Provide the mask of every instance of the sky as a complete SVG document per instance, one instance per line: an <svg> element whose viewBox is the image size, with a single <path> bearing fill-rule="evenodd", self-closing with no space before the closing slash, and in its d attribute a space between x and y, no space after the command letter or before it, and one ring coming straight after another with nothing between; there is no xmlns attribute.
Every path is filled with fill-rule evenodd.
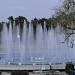
<svg viewBox="0 0 75 75"><path fill-rule="evenodd" d="M7 19L9 16L14 16L15 17L20 16L24 16L28 19L30 20L34 18L34 17L41 18L45 17L48 18L54 14L54 9L60 6L61 5L60 0L0 0L0 21L3 20Z"/></svg>

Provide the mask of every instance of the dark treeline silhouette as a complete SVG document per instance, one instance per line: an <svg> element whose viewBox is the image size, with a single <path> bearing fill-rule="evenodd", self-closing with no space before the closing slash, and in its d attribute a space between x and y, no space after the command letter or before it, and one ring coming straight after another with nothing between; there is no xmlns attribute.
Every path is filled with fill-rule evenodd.
<svg viewBox="0 0 75 75"><path fill-rule="evenodd" d="M0 45L1 43L1 32L3 29L4 22L0 22Z"/></svg>
<svg viewBox="0 0 75 75"><path fill-rule="evenodd" d="M40 24L41 25L43 30L44 30L44 23L45 23L47 19L43 18L41 19L39 19L38 24Z"/></svg>
<svg viewBox="0 0 75 75"><path fill-rule="evenodd" d="M54 19L53 17L48 19L44 18L39 19L35 18L32 20L31 21L31 25L32 23L33 27L34 39L36 36L36 29L38 25L41 25L44 32L44 28L48 29L47 30L47 31L52 28L54 29L56 27L56 23L55 18Z"/></svg>
<svg viewBox="0 0 75 75"><path fill-rule="evenodd" d="M48 29L47 30L47 31L52 28L55 28L56 26L56 20L57 22L56 18L52 17L47 19L45 18L43 18L39 19L35 18L32 20L31 21L31 25L33 26L33 30L34 38L36 38L36 29L38 25L41 25L44 32L44 28ZM22 32L23 32L24 25L27 25L28 30L29 28L29 22L26 17L22 16L19 16L15 18L12 17L14 16L11 16L7 18L8 20L5 24L6 24L8 31L10 27L11 24L13 30L14 25L15 27L18 26L19 26L20 32L21 37L22 36ZM1 32L4 24L5 23L1 22L0 25L0 32Z"/></svg>
<svg viewBox="0 0 75 75"><path fill-rule="evenodd" d="M9 20L9 25L11 23L13 29L14 20L13 16L11 16L7 19Z"/></svg>
<svg viewBox="0 0 75 75"><path fill-rule="evenodd" d="M35 33L36 31L37 25L41 25L43 30L44 30L44 25L46 25L47 30L52 27L55 27L56 21L55 23L54 18L50 18L48 19L44 18L40 19L34 18L35 19L31 20L31 24L33 25L33 29ZM19 29L23 29L23 27L25 24L23 23L26 23L28 29L29 27L29 21L27 20L28 19L22 16L18 16L20 17L13 18L13 16L11 16L7 18L8 20L9 21L5 23L9 31L10 24L11 25L13 30L13 25L18 26L21 28ZM0 32L2 29L2 27L4 23L2 22L0 22Z"/></svg>
<svg viewBox="0 0 75 75"><path fill-rule="evenodd" d="M0 22L0 33L3 29L4 22Z"/></svg>
<svg viewBox="0 0 75 75"><path fill-rule="evenodd" d="M37 18L33 18L35 19L31 20L32 26L33 24L33 28L34 40L36 37L36 30L38 22L38 19Z"/></svg>
<svg viewBox="0 0 75 75"><path fill-rule="evenodd" d="M28 19L22 16L18 16L20 17L13 18L13 16L11 16L7 19L10 21L6 22L7 27L9 28L10 23L12 25L12 29L14 24L15 24L15 26L19 25L21 29L23 29L24 21L25 21L27 25L29 25L29 21L27 20Z"/></svg>

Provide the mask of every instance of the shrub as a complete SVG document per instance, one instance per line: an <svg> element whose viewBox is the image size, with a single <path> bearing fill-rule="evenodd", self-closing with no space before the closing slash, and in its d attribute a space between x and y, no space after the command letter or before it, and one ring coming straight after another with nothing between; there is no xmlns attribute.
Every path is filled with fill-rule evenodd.
<svg viewBox="0 0 75 75"><path fill-rule="evenodd" d="M71 63L67 63L66 66L66 68L65 69L67 74L70 74L70 71L73 70L74 70L74 66L72 62Z"/></svg>

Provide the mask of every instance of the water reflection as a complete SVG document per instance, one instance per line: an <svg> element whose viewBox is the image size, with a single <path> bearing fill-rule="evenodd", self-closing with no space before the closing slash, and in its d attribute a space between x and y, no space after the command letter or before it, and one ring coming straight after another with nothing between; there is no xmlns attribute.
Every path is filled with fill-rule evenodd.
<svg viewBox="0 0 75 75"><path fill-rule="evenodd" d="M74 61L74 52L73 48L69 47L67 43L68 42L62 43L64 39L65 34L64 33L60 33L60 27L57 27L54 29L51 28L49 31L46 27L46 23L45 22L42 28L42 25L38 24L37 23L36 30L35 32L34 27L35 29L34 24L33 26L30 22L29 25L30 26L27 26L27 22L25 22L22 29L21 25L17 25L15 28L15 24L13 24L13 28L11 24L9 25L4 24L3 29L2 27L1 34L0 32L2 38L0 38L1 42L0 47L0 64L11 64L17 65L21 63L21 64L25 65L23 64L31 64L35 61L36 63L36 61L40 63L38 64L49 64L49 62L54 63L61 63L70 61ZM38 61L42 61L40 60L44 61L46 61L41 63ZM2 62L3 60L3 63Z"/></svg>

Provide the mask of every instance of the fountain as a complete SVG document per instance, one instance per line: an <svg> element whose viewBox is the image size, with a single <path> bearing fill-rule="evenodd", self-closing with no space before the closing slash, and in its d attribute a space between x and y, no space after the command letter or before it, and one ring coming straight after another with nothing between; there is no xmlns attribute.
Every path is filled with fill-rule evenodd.
<svg viewBox="0 0 75 75"><path fill-rule="evenodd" d="M1 51L0 53L4 55L2 57L1 55L1 60L5 60L4 64L8 64L9 65L14 64L19 65L32 64L33 62L32 63L32 58L36 59L33 61L46 61L41 64L49 64L50 61L52 63L50 64L55 63L61 63L69 61L74 61L71 59L74 59L74 55L72 51L73 49L67 46L67 43L60 43L62 42L65 35L66 34L61 33L63 34L59 33L60 32L60 28L58 27L57 27L54 29L50 28L52 29L48 30L46 28L46 24L44 21L44 28L43 30L42 25L38 24L37 23L36 32L35 39L34 37L33 24L29 23L29 27L27 27L27 23L25 22L24 21L23 29L20 28L20 25L15 26L15 24L13 24L13 29L11 24L10 23L9 30L7 28L6 24L4 24L3 29L1 33L1 37L3 38L0 39L1 41L0 47L2 47L0 51ZM69 59L71 60L68 60Z"/></svg>

